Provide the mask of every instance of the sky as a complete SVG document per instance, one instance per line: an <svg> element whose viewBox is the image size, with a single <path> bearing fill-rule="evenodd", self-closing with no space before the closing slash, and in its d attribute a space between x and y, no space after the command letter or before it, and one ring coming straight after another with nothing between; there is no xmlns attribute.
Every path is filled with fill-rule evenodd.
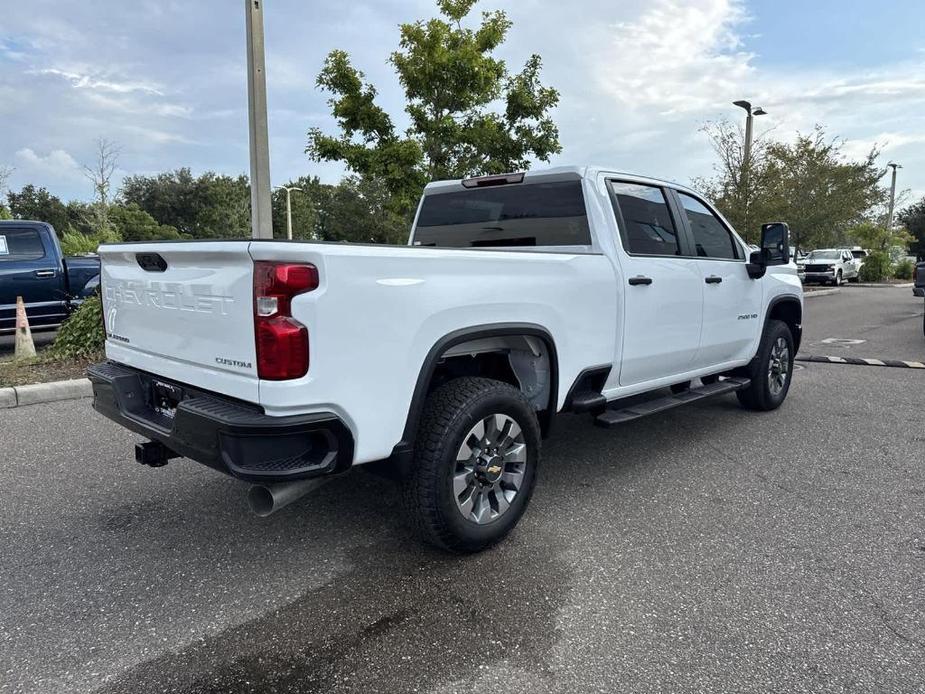
<svg viewBox="0 0 925 694"><path fill-rule="evenodd" d="M475 10L505 9L514 25L499 53L514 71L534 52L543 56L543 82L560 90L560 104L554 113L563 150L551 164L596 164L685 183L710 173L715 158L701 129L704 121L745 116L731 101L745 98L769 112L755 121L758 132L771 128L778 139L790 139L819 123L846 141L845 154L860 158L876 144L883 150L879 163L900 162L899 185L914 200L925 194L925 2L918 0L614 0L481 0ZM95 138L106 137L122 148L118 176L155 173L180 167L236 174L249 170L245 52L244 4L239 0L5 0L0 19L0 166L13 167L10 188L34 182L65 199L89 199L93 191L80 166L92 162ZM271 175L275 185L305 174L335 183L344 172L340 164L311 162L304 153L309 127L337 132L323 93L314 82L328 51L344 48L379 91L379 102L402 124L403 94L386 57L397 47L399 23L437 15L435 0L353 0L337 3L306 0L265 0Z"/></svg>

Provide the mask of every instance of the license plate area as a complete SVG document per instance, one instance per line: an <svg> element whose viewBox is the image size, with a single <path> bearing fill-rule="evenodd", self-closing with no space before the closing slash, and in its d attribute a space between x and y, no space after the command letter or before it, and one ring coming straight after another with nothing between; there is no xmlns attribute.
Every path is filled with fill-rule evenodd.
<svg viewBox="0 0 925 694"><path fill-rule="evenodd" d="M183 400L183 388L169 383L153 380L151 383L151 406L155 413L163 417L173 420L175 416L178 404Z"/></svg>

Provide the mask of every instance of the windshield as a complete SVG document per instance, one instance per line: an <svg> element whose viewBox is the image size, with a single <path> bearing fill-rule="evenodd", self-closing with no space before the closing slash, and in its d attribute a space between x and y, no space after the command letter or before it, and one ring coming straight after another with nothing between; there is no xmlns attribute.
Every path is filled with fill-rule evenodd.
<svg viewBox="0 0 925 694"><path fill-rule="evenodd" d="M427 194L422 204L414 234L413 244L417 246L455 247L558 246L591 245L591 239L580 180L527 183Z"/></svg>
<svg viewBox="0 0 925 694"><path fill-rule="evenodd" d="M808 257L809 260L839 260L841 257L841 252L836 250L817 250L810 253Z"/></svg>

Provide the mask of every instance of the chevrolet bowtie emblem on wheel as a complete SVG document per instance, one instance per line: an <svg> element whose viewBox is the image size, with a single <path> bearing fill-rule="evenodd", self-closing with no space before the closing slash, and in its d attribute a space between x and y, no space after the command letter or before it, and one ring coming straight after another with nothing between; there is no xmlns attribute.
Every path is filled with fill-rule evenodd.
<svg viewBox="0 0 925 694"><path fill-rule="evenodd" d="M492 475L497 474L501 471L502 467L498 465L494 465L487 468L487 472Z"/></svg>

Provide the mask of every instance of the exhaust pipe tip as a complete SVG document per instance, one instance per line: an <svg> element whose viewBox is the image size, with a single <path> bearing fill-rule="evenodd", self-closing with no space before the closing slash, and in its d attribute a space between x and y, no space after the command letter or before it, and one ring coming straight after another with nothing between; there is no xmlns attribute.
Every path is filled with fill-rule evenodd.
<svg viewBox="0 0 925 694"><path fill-rule="evenodd" d="M262 485L254 485L248 491L247 497L251 510L259 517L267 517L301 498L310 492L330 481L330 477L325 477Z"/></svg>
<svg viewBox="0 0 925 694"><path fill-rule="evenodd" d="M274 499L271 491L267 486L257 485L250 488L247 495L249 505L254 514L260 517L267 517L279 508L274 508Z"/></svg>

